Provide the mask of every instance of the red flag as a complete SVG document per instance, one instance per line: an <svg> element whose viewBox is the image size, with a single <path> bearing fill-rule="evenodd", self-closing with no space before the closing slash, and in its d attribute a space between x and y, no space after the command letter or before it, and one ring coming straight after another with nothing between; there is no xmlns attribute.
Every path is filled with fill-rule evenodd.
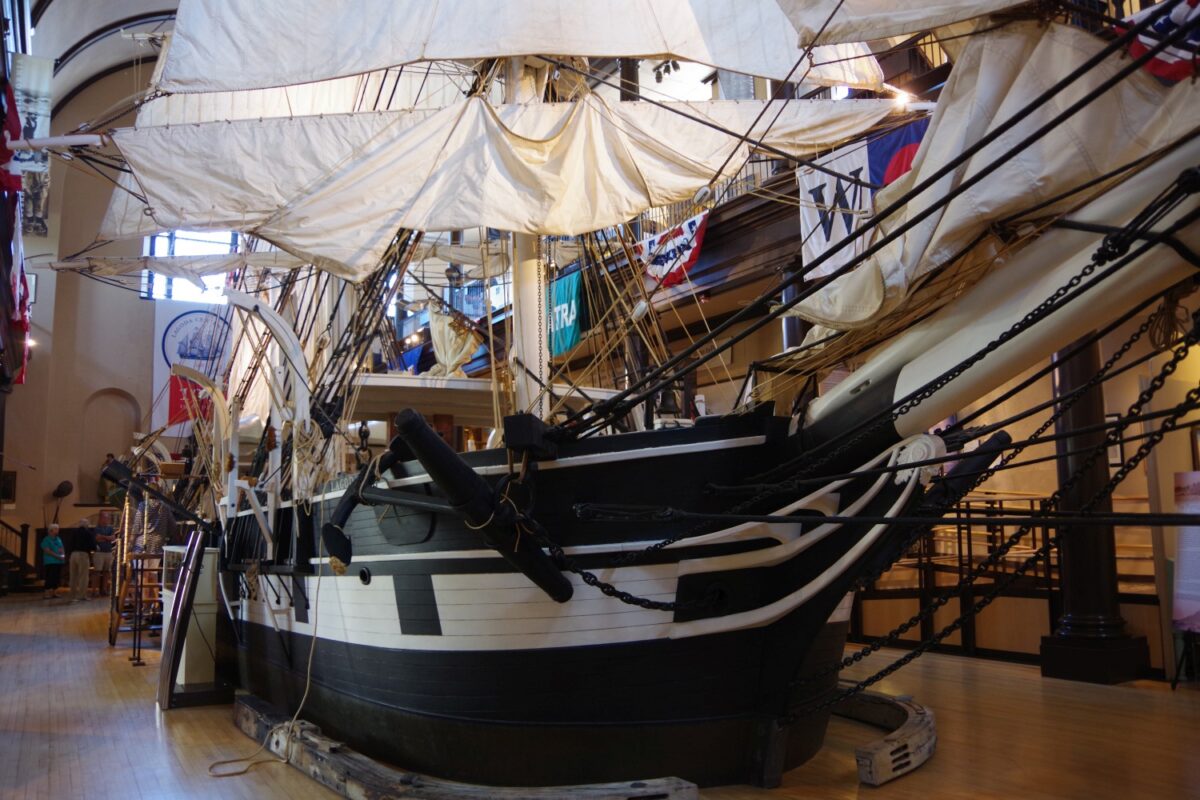
<svg viewBox="0 0 1200 800"><path fill-rule="evenodd" d="M211 411L211 399L201 396L203 389L199 384L177 375L171 375L169 379L168 415L167 424L172 425L195 419L196 415L191 412L194 408L202 419L208 419Z"/></svg>

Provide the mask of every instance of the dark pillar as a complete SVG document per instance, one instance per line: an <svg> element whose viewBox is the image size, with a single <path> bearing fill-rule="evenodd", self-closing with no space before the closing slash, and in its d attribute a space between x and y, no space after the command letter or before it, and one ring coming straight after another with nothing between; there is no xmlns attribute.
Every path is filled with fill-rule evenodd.
<svg viewBox="0 0 1200 800"><path fill-rule="evenodd" d="M1119 607L1114 535L1111 525L1079 525L1061 530L1058 544L1062 614L1052 635L1042 639L1041 652L1043 676L1110 684L1134 679L1148 663L1147 639L1128 635ZM1065 512L1080 511L1108 483L1109 471L1106 454L1100 455L1062 495L1058 510ZM1063 396L1086 383L1101 367L1099 342L1092 342L1071 358L1062 359L1055 369L1059 391ZM1088 456L1087 449L1101 444L1106 436L1102 430L1056 441L1060 487L1082 467ZM1096 386L1079 398L1057 423L1059 434L1104 423L1103 388ZM1088 510L1103 513L1111 512L1111 503L1108 497Z"/></svg>
<svg viewBox="0 0 1200 800"><path fill-rule="evenodd" d="M648 371L649 361L647 350L636 329L628 334L625 345L625 361L630 383L634 382ZM635 101L640 100L639 59L629 58L621 58L619 62L620 101ZM648 429L653 427L654 400L652 399L635 412L642 415L644 426ZM629 222L632 235L636 239L641 237L640 219L635 218Z"/></svg>
<svg viewBox="0 0 1200 800"><path fill-rule="evenodd" d="M640 100L639 68L639 59L629 58L621 58L619 62L620 101Z"/></svg>
<svg viewBox="0 0 1200 800"><path fill-rule="evenodd" d="M794 316L784 316L781 321L783 330L782 337L782 349L786 351L790 348L800 345L813 325L802 318ZM786 303L798 296L801 290L802 282L797 282L784 288L781 294L781 302Z"/></svg>
<svg viewBox="0 0 1200 800"><path fill-rule="evenodd" d="M784 316L782 320L782 350L800 345L812 325L799 317ZM796 97L795 84L784 82L773 83L772 98L781 100L792 99ZM781 294L781 301L785 303L795 298L800 293L801 285L797 283L786 287ZM774 162L774 170L776 174L795 168L795 164L785 159L779 159Z"/></svg>

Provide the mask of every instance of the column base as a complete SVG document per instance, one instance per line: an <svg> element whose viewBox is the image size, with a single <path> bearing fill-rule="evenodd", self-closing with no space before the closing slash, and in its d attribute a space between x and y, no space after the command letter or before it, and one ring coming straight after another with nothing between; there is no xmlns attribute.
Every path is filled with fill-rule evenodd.
<svg viewBox="0 0 1200 800"><path fill-rule="evenodd" d="M1051 636L1043 636L1040 649L1042 677L1046 677L1104 684L1114 684L1136 679L1149 664L1149 654L1147 640L1144 636L1128 636L1101 639Z"/></svg>

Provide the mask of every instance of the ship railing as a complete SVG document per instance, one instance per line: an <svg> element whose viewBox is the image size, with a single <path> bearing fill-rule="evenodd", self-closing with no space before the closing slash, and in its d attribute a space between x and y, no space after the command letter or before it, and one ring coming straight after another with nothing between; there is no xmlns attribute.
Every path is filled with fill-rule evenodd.
<svg viewBox="0 0 1200 800"><path fill-rule="evenodd" d="M768 181L787 169L786 164L778 159L754 158L747 162L736 175L718 182L712 188L717 207L759 189ZM645 237L655 235L683 222L698 213L696 206L690 199L649 209L638 217L640 236Z"/></svg>
<svg viewBox="0 0 1200 800"><path fill-rule="evenodd" d="M1046 508L1047 498L1032 492L975 492L960 502L948 516L957 521L937 526L875 583L879 590L924 588L932 591L962 579L973 569L995 554L1020 525L997 522L1005 516L1036 516ZM1148 527L1127 525L1116 529L1116 559L1121 591L1140 592L1154 583L1153 558ZM1034 525L1022 540L996 561L977 583L984 585L1014 571L1054 535L1054 528ZM1021 583L1022 591L1054 591L1059 586L1058 555L1055 548L1048 559L1040 559L1027 570ZM1113 497L1113 504L1129 511L1146 511L1147 499L1143 497Z"/></svg>

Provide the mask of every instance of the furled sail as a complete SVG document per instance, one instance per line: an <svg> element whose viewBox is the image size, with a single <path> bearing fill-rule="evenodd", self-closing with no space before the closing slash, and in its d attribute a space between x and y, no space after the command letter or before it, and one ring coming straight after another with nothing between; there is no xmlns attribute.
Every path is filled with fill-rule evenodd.
<svg viewBox="0 0 1200 800"><path fill-rule="evenodd" d="M439 74L449 70L448 65L440 65L433 76L423 68L406 71L383 70L280 87L226 91L169 94L157 91L162 78L162 70L173 47L173 36L168 32L162 43L163 56L158 59L150 84L154 89L137 108L137 127L242 119L301 116L385 109L438 108L454 103L462 97L462 82L472 79L464 65L459 71L463 74Z"/></svg>
<svg viewBox="0 0 1200 800"><path fill-rule="evenodd" d="M432 261L444 264L453 263L467 268L463 271L466 277L473 280L501 276L510 268L510 261L507 244L503 242L483 242L479 244L452 244L425 241L416 249L409 270L413 269L414 264Z"/></svg>
<svg viewBox="0 0 1200 800"><path fill-rule="evenodd" d="M424 2L416 0L187 0L179 5L173 44L166 54L159 87L168 92L211 92L284 86L358 74L420 61L465 60L548 54L567 56L677 58L736 72L783 81L802 55L796 46L796 32L775 0L558 0ZM883 78L876 61L862 45L826 48L814 54L815 67L805 80L811 83L878 89Z"/></svg>
<svg viewBox="0 0 1200 800"><path fill-rule="evenodd" d="M174 278L190 280L208 276L223 274L237 269L254 268L277 270L288 270L297 268L307 263L281 250L221 255L121 257L84 257L51 263L51 268L57 270L86 270L92 274L102 276L115 276L139 273L146 270Z"/></svg>
<svg viewBox="0 0 1200 800"><path fill-rule="evenodd" d="M1169 88L1139 70L914 227L880 253L799 306L799 315L836 330L867 329L897 306L928 275L962 257L971 259L971 244L998 221L1039 203L1038 218L1050 218L1083 204L1086 199L1111 188L1111 181L1098 184L1081 193L1060 195L1180 140L1197 126L1196 108L1200 108L1200 88L1188 80ZM1100 50L1105 43L1072 26L1020 22L971 39L944 89L911 171L875 196L876 210L882 208L941 169L947 162L1010 118ZM916 216L1118 72L1127 62L1109 58L954 171L950 172L884 223L884 231ZM979 246L992 252L995 242L985 241Z"/></svg>
<svg viewBox="0 0 1200 800"><path fill-rule="evenodd" d="M918 3L897 3L892 0L776 0L798 33L800 47L816 41L824 45L867 41L925 31L992 13L1022 4L1022 0L934 0Z"/></svg>
<svg viewBox="0 0 1200 800"><path fill-rule="evenodd" d="M458 230L484 226L525 233L573 235L624 222L648 208L687 199L716 176L717 170L737 171L751 147L723 132L643 101L608 104L593 93L571 103L492 106L477 96L437 111L385 112L239 121L115 130L113 138L132 170L149 208L132 205L106 216L100 235L110 239L144 235L147 213L158 229L232 229L251 233L331 272L353 280L374 270L397 229ZM758 101L682 104L680 109L732 131L741 131L797 158L808 156L868 130L896 108L890 101L776 101L751 130L764 105Z"/></svg>

